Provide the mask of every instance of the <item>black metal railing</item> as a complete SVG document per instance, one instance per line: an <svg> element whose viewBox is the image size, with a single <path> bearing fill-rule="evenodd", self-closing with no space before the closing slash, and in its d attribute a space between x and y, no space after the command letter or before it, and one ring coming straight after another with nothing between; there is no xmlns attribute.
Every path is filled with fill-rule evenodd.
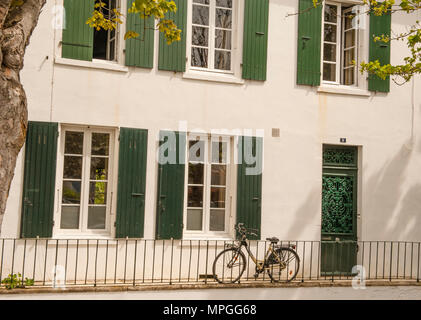
<svg viewBox="0 0 421 320"><path fill-rule="evenodd" d="M108 285L179 284L207 284L216 283L212 275L212 266L216 256L228 245L236 241L195 240L95 239L0 239L0 271L1 287L10 286L11 276L16 275L15 283L28 286L68 286L91 285L97 286ZM340 242L330 241L281 241L282 245L295 245L300 261L298 273L293 282L353 280L357 275L366 280L384 280L388 281L403 280L420 282L420 242L388 241L344 241ZM249 255L243 250L246 256L247 266L240 279L240 283L265 281L270 282L270 277L264 273L255 278L255 265ZM249 241L251 251L258 259L262 259L269 245L267 241Z"/></svg>

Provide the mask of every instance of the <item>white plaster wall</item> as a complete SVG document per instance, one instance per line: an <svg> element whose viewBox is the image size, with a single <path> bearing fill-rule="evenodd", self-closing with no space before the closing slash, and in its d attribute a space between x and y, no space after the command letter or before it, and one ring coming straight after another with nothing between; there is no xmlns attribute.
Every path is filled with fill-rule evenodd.
<svg viewBox="0 0 421 320"><path fill-rule="evenodd" d="M296 0L270 0L268 55L268 73L266 82L247 81L243 84L236 84L184 79L180 73L157 71L157 40L154 69L146 70L130 67L128 72L94 69L53 63L59 51L57 34L51 27L53 1L48 1L27 51L22 78L28 97L29 119L63 123L144 128L149 130L145 223L145 238L152 239L155 233L156 173L157 165L155 159L158 132L162 129L178 129L179 121L187 121L189 130L200 128L207 131L214 129L265 129L262 213L262 237L277 235L280 239L320 240L321 210L322 143L339 144L339 137L347 137L347 145L359 145L361 153L359 204L359 240L421 240L421 234L416 230L421 222L421 196L421 142L420 138L421 77L416 77L405 86L398 86L391 82L391 90L389 94L373 93L368 97L317 92L316 88L296 85L296 53L297 17L284 17L298 9ZM21 189L23 162L20 156L16 169L2 229L2 237L19 237ZM416 21L415 15L411 19L405 14L393 15L392 26L395 31L404 30L409 20ZM404 42L392 45L392 63L398 63L406 53ZM280 138L271 137L271 128L280 128Z"/></svg>

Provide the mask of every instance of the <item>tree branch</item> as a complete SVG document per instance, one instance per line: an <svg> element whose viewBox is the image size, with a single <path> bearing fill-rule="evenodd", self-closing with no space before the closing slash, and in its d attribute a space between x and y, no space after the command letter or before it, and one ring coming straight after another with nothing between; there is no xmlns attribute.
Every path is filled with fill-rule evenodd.
<svg viewBox="0 0 421 320"><path fill-rule="evenodd" d="M0 29L2 29L4 22L5 21L9 11L12 1L13 0L3 0L1 1L0 2Z"/></svg>

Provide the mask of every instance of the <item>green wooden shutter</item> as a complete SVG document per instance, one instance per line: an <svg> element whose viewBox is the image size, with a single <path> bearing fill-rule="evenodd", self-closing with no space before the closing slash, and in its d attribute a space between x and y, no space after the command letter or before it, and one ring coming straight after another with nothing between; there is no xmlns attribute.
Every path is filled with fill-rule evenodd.
<svg viewBox="0 0 421 320"><path fill-rule="evenodd" d="M244 19L243 51L242 76L244 79L259 80L266 80L267 66L268 25L269 0L245 0Z"/></svg>
<svg viewBox="0 0 421 320"><path fill-rule="evenodd" d="M147 149L148 137L147 130L127 128L120 128L120 135L119 159L118 180L117 206L116 227L116 238L140 238L144 236L144 223L145 201Z"/></svg>
<svg viewBox="0 0 421 320"><path fill-rule="evenodd" d="M381 65L390 64L390 42L386 43L380 41L374 42L374 36L389 35L390 37L391 29L391 13L380 16L376 16L372 11L370 14L370 24L369 61L379 60ZM371 74L368 78L368 88L370 91L389 92L390 86L390 80L388 76L384 81L376 75Z"/></svg>
<svg viewBox="0 0 421 320"><path fill-rule="evenodd" d="M255 168L256 164L248 164L247 155L252 155L258 157L258 163L262 164L263 148L263 138L259 137L239 137L238 147L239 157L239 162L237 172L237 223L244 223L246 228L258 229L258 237L249 236L249 239L260 239L261 217L262 184L262 170L256 170L259 172L248 172L247 168Z"/></svg>
<svg viewBox="0 0 421 320"><path fill-rule="evenodd" d="M312 0L299 0L298 30L297 49L297 84L316 86L320 85L321 71L321 37L322 15L322 5L318 5L315 9Z"/></svg>
<svg viewBox="0 0 421 320"><path fill-rule="evenodd" d="M177 8L177 13L168 13L165 18L173 20L177 27L182 30L181 35L181 40L173 42L170 46L167 43L164 35L161 31L159 41L159 55L158 70L164 70L180 72L184 72L186 67L186 35L187 13L187 0L174 0L176 4Z"/></svg>
<svg viewBox="0 0 421 320"><path fill-rule="evenodd" d="M93 54L93 29L86 24L87 19L91 16L94 9L94 0L64 0L64 26L62 36L62 57L66 58L91 61Z"/></svg>
<svg viewBox="0 0 421 320"><path fill-rule="evenodd" d="M163 163L163 158L160 153L160 162L158 166L158 181L157 204L157 220L156 239L182 239L183 227L184 193L185 165L186 132L170 132L160 131L160 146L168 141L168 135L175 134L175 141L169 144L168 152L164 154L167 157L169 152L175 152L176 157L174 163Z"/></svg>
<svg viewBox="0 0 421 320"><path fill-rule="evenodd" d="M58 127L58 123L38 122L33 122L29 121L28 126L25 149L24 178L22 204L22 212L21 237L25 238L44 237L51 237L53 224L56 166Z"/></svg>
<svg viewBox="0 0 421 320"><path fill-rule="evenodd" d="M139 14L129 13L127 11L127 18L126 31L135 31L141 35L135 39L126 39L125 58L125 62L126 66L133 66L145 68L153 68L154 42L154 29L155 21L153 17L145 19L140 18ZM127 8L130 8L134 0L127 0Z"/></svg>

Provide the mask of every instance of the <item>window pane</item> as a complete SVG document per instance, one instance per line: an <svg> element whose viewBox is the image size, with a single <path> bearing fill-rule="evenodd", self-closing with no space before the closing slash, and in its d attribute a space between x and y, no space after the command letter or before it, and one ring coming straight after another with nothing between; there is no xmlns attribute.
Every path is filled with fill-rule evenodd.
<svg viewBox="0 0 421 320"><path fill-rule="evenodd" d="M207 4L209 4L209 0L193 0L194 3Z"/></svg>
<svg viewBox="0 0 421 320"><path fill-rule="evenodd" d="M328 81L336 81L336 64L332 64L324 63L323 66L323 80Z"/></svg>
<svg viewBox="0 0 421 320"><path fill-rule="evenodd" d="M219 142L213 141L212 144L212 163L227 163L227 143L225 142Z"/></svg>
<svg viewBox="0 0 421 320"><path fill-rule="evenodd" d="M215 46L216 48L225 49L231 49L231 31L222 30L216 29L215 32Z"/></svg>
<svg viewBox="0 0 421 320"><path fill-rule="evenodd" d="M93 133L92 136L92 147L91 154L94 155L109 155L109 134L107 133Z"/></svg>
<svg viewBox="0 0 421 320"><path fill-rule="evenodd" d="M354 67L343 70L345 71L344 72L344 84L347 85L353 85L355 80L354 81L355 73Z"/></svg>
<svg viewBox="0 0 421 320"><path fill-rule="evenodd" d="M203 187L197 186L189 186L188 189L188 207L193 207L197 208L199 207L203 207Z"/></svg>
<svg viewBox="0 0 421 320"><path fill-rule="evenodd" d="M207 48L208 44L208 28L203 27L199 27L193 26L192 29L192 43L193 45L206 46Z"/></svg>
<svg viewBox="0 0 421 320"><path fill-rule="evenodd" d="M90 179L93 180L107 180L108 176L108 158L99 158L93 157L91 158L91 162Z"/></svg>
<svg viewBox="0 0 421 320"><path fill-rule="evenodd" d="M66 131L65 144L65 154L82 154L83 152L83 136L84 136L83 132L78 132Z"/></svg>
<svg viewBox="0 0 421 320"><path fill-rule="evenodd" d="M216 18L215 16L216 22L215 20L216 27L220 28L224 28L229 29L232 27L232 10L222 9L216 9Z"/></svg>
<svg viewBox="0 0 421 320"><path fill-rule="evenodd" d="M88 229L105 229L106 207L104 206L98 206L92 207L91 205L88 209Z"/></svg>
<svg viewBox="0 0 421 320"><path fill-rule="evenodd" d="M337 28L337 26L335 25L326 24L324 27L324 41L332 42L336 42Z"/></svg>
<svg viewBox="0 0 421 320"><path fill-rule="evenodd" d="M215 69L226 70L230 70L231 68L231 53L226 51L219 51L215 50Z"/></svg>
<svg viewBox="0 0 421 320"><path fill-rule="evenodd" d="M231 8L232 8L232 0L216 0L216 6L220 7Z"/></svg>
<svg viewBox="0 0 421 320"><path fill-rule="evenodd" d="M62 199L62 203L66 203L79 204L80 202L81 186L81 182L79 181L64 181L63 184Z"/></svg>
<svg viewBox="0 0 421 320"><path fill-rule="evenodd" d="M192 141L189 141L189 161L197 161L204 162L205 156L205 142L202 140L196 140Z"/></svg>
<svg viewBox="0 0 421 320"><path fill-rule="evenodd" d="M107 49L107 45L108 31L103 29L98 30L94 27L93 46L93 58L95 59L99 59L106 60L107 56L106 55Z"/></svg>
<svg viewBox="0 0 421 320"><path fill-rule="evenodd" d="M106 182L90 182L89 197L89 204L106 204L107 184Z"/></svg>
<svg viewBox="0 0 421 320"><path fill-rule="evenodd" d="M349 48L350 47L355 46L355 30L353 29L354 30L350 30L346 32L345 33L344 39L345 37L344 44L345 48Z"/></svg>
<svg viewBox="0 0 421 320"><path fill-rule="evenodd" d="M196 24L208 26L209 24L209 7L205 6L193 5L193 16L192 20L193 24Z"/></svg>
<svg viewBox="0 0 421 320"><path fill-rule="evenodd" d="M198 230L202 230L202 210L200 209L188 209L187 212L187 230L193 230L191 231Z"/></svg>
<svg viewBox="0 0 421 320"><path fill-rule="evenodd" d="M208 66L208 50L206 49L194 47L192 47L192 51L191 60L192 66L197 67L207 68Z"/></svg>
<svg viewBox="0 0 421 320"><path fill-rule="evenodd" d="M225 231L225 210L210 210L210 231Z"/></svg>
<svg viewBox="0 0 421 320"><path fill-rule="evenodd" d="M352 65L352 61L355 59L354 56L354 49L351 49L344 51L344 65L345 67L350 66Z"/></svg>
<svg viewBox="0 0 421 320"><path fill-rule="evenodd" d="M62 206L61 217L60 228L63 229L78 229L79 227L79 206Z"/></svg>
<svg viewBox="0 0 421 320"><path fill-rule="evenodd" d="M345 30L346 30L357 27L356 26L355 24L353 27L353 21L355 17L355 13L350 12L346 12L348 13L345 13L344 22L344 26Z"/></svg>
<svg viewBox="0 0 421 320"><path fill-rule="evenodd" d="M336 23L337 21L337 6L325 5L324 16L324 21L329 22Z"/></svg>
<svg viewBox="0 0 421 320"><path fill-rule="evenodd" d="M109 59L110 61L114 61L115 59L115 41L116 43L115 39L109 42ZM111 30L113 31L110 31L110 37L115 37L115 30Z"/></svg>
<svg viewBox="0 0 421 320"><path fill-rule="evenodd" d="M225 188L221 187L212 187L211 190L211 200L210 204L211 208L225 208Z"/></svg>
<svg viewBox="0 0 421 320"><path fill-rule="evenodd" d="M191 184L203 184L204 172L204 164L198 163L200 164L195 164L189 163L188 183Z"/></svg>
<svg viewBox="0 0 421 320"><path fill-rule="evenodd" d="M326 61L330 61L335 62L336 60L336 45L330 44L326 44L325 42L324 47L324 60Z"/></svg>
<svg viewBox="0 0 421 320"><path fill-rule="evenodd" d="M211 185L226 185L226 165L212 165L211 172Z"/></svg>
<svg viewBox="0 0 421 320"><path fill-rule="evenodd" d="M69 156L65 156L64 159L63 179L81 179L82 171L82 157Z"/></svg>

